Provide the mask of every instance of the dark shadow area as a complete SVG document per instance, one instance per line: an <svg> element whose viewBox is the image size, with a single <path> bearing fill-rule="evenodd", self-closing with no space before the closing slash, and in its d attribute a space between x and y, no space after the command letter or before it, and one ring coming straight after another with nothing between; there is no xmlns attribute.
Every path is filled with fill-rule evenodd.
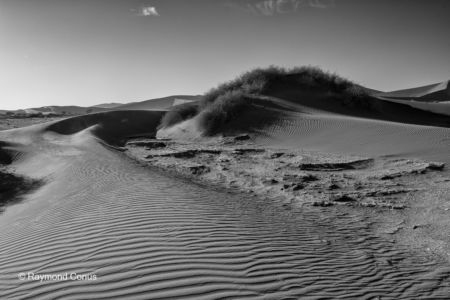
<svg viewBox="0 0 450 300"><path fill-rule="evenodd" d="M417 125L434 126L450 128L450 117L448 116L422 110L403 104L381 100L369 95L355 97L351 97L327 91L323 91L317 88L313 89L307 89L286 82L282 83L274 83L265 95L282 99L301 105L328 112L357 117Z"/></svg>
<svg viewBox="0 0 450 300"><path fill-rule="evenodd" d="M13 157L12 153L4 148L10 145L9 143L2 141L0 141L0 165L7 165L12 163Z"/></svg>
<svg viewBox="0 0 450 300"><path fill-rule="evenodd" d="M0 169L0 212L4 211L5 206L11 204L20 202L24 197L27 194L43 185L43 181L24 177L16 176L16 175Z"/></svg>
<svg viewBox="0 0 450 300"><path fill-rule="evenodd" d="M6 166L12 163L14 159L15 153L10 150L4 149L5 147L14 146L11 144L0 140L0 212L3 211L5 206L9 204L20 202L26 194L42 186L43 182L42 180L37 180L16 175L11 173L6 170Z"/></svg>
<svg viewBox="0 0 450 300"><path fill-rule="evenodd" d="M449 81L425 86L408 89L401 90L389 92L379 93L376 96L387 98L402 100L412 100L422 102L435 102L450 101L450 86Z"/></svg>
<svg viewBox="0 0 450 300"><path fill-rule="evenodd" d="M154 137L161 119L166 111L153 111L138 110L134 111L114 111L92 114L70 118L55 123L48 126L46 130L66 135L74 134L95 125L99 125L93 131L96 136L108 144L116 146L123 146L128 138L140 136Z"/></svg>

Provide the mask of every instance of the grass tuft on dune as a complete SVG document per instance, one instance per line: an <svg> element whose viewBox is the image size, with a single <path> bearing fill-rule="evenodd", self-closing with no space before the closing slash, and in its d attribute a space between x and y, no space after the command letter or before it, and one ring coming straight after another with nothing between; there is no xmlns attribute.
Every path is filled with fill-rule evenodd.
<svg viewBox="0 0 450 300"><path fill-rule="evenodd" d="M204 130L203 135L210 136L217 134L225 124L229 122L234 118L235 118L242 112L249 108L251 104L256 100L241 90L231 90L217 96L214 101L204 106L199 117L199 124Z"/></svg>
<svg viewBox="0 0 450 300"><path fill-rule="evenodd" d="M185 120L194 117L198 112L198 105L195 101L191 103L186 103L172 107L172 109L165 114L161 120L161 122L158 128L166 128L172 126Z"/></svg>

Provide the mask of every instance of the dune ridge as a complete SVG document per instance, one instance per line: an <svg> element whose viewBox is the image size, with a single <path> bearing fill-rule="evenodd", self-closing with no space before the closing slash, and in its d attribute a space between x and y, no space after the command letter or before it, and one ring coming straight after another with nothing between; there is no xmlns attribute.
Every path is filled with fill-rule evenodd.
<svg viewBox="0 0 450 300"><path fill-rule="evenodd" d="M136 102L129 103L114 107L113 110L165 110L169 109L174 106L187 102L194 102L198 100L200 96L184 95L175 95L172 96L154 99L144 101Z"/></svg>
<svg viewBox="0 0 450 300"><path fill-rule="evenodd" d="M414 88L381 93L377 94L377 96L388 98L401 99L412 99L416 101L433 102L450 101L450 90L449 81L445 81L440 83Z"/></svg>

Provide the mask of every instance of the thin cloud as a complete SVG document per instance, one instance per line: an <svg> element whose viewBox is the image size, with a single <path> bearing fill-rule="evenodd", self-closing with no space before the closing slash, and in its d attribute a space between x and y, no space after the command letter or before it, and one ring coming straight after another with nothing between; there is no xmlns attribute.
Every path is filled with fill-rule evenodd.
<svg viewBox="0 0 450 300"><path fill-rule="evenodd" d="M160 16L160 15L156 9L156 7L150 6L144 6L146 7L141 7L139 10L138 15L141 16L149 17L150 16Z"/></svg>
<svg viewBox="0 0 450 300"><path fill-rule="evenodd" d="M263 16L272 16L286 14L290 14L295 13L304 8L308 8L323 9L331 8L335 6L335 0L268 0L250 1L231 1L227 3L227 7L234 9L244 12L249 13L256 15Z"/></svg>

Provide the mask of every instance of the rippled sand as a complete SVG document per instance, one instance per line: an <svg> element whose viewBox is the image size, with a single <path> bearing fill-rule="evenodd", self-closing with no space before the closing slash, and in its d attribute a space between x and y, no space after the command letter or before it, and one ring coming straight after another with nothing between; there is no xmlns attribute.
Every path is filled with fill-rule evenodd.
<svg viewBox="0 0 450 300"><path fill-rule="evenodd" d="M450 294L450 266L443 264L437 265L427 257L412 254L389 241L375 236L365 218L333 208L325 210L319 208L286 210L274 203L240 195L217 192L160 174L140 166L126 158L124 154L103 146L92 135L92 128L69 135L62 135L37 128L26 132L0 135L1 139L10 139L26 144L31 133L33 142L25 146L16 146L22 153L12 165L18 172L45 178L47 184L22 202L9 207L0 217L0 298L5 299L303 299L341 298L350 299L444 299ZM72 272L80 274L93 273L98 277L93 281L20 281L17 277L19 272L33 272L37 274L50 274Z"/></svg>

